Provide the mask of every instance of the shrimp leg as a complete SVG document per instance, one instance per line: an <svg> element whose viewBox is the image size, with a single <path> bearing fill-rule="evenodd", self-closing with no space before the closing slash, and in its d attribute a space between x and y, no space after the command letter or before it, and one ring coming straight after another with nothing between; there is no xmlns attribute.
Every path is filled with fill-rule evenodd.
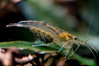
<svg viewBox="0 0 99 66"><path fill-rule="evenodd" d="M81 45L77 44L77 48L73 51L69 57L71 57L79 47Z"/></svg>
<svg viewBox="0 0 99 66"><path fill-rule="evenodd" d="M58 52L59 52L64 48L64 44L59 50Z"/></svg>
<svg viewBox="0 0 99 66"><path fill-rule="evenodd" d="M32 45L32 47L36 47L43 46L49 46L49 44L40 44L38 45Z"/></svg>
<svg viewBox="0 0 99 66"><path fill-rule="evenodd" d="M66 50L65 51L66 54L65 55L66 58L72 46L67 46Z"/></svg>

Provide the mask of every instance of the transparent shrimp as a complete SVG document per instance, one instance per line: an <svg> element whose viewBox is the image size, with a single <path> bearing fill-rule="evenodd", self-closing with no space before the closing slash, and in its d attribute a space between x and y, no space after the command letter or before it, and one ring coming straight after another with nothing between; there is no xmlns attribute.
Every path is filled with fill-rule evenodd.
<svg viewBox="0 0 99 66"><path fill-rule="evenodd" d="M49 23L46 23L42 21L21 21L15 24L10 24L5 27L10 27L14 26L19 27L23 27L27 28L32 32L34 32L32 33L38 37L38 38L46 43L49 43L47 44L33 45L33 47L44 46L49 46L50 43L54 43L60 46L61 47L58 52L60 52L64 47L65 49L65 56L66 58L68 54L73 45L73 44L77 44L77 48L72 52L70 56L72 56L79 47L81 45L83 45L89 48L89 49L92 53L94 57L95 57L95 56L89 45L85 43L91 38L91 37L87 40L84 42L78 39L78 37L71 34L66 31L63 30Z"/></svg>

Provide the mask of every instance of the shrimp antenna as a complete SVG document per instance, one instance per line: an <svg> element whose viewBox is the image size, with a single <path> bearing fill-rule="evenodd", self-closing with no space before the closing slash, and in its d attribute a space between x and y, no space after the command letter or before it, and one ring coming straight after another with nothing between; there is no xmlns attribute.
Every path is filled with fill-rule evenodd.
<svg viewBox="0 0 99 66"><path fill-rule="evenodd" d="M96 60L95 54L94 53L90 47L89 45L85 44L84 43L85 47L86 45L87 47L91 52L95 59Z"/></svg>
<svg viewBox="0 0 99 66"><path fill-rule="evenodd" d="M96 32L95 30L95 33L85 41L85 43L93 37Z"/></svg>
<svg viewBox="0 0 99 66"><path fill-rule="evenodd" d="M94 57L96 59L95 55L91 48L94 48L89 45L85 43L87 42L87 41L91 39L96 32L84 42L84 45L87 46L88 49L90 50ZM97 52L95 48L93 49Z"/></svg>
<svg viewBox="0 0 99 66"><path fill-rule="evenodd" d="M96 48L90 45L88 46L91 47L98 55L98 53L97 49L94 49ZM87 45L88 45L88 44L87 43Z"/></svg>

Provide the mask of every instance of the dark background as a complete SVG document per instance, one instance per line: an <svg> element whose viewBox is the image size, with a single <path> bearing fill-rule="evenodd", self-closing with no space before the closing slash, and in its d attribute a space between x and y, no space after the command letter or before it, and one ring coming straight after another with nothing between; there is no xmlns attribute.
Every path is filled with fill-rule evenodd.
<svg viewBox="0 0 99 66"><path fill-rule="evenodd" d="M50 22L65 30L67 30L75 34L76 35L80 36L85 38L87 36L83 33L87 33L87 31L89 36L90 34L90 36L95 32L96 32L94 36L98 37L97 40L99 39L99 31L98 26L99 24L98 15L99 17L98 13L99 15L98 7L99 5L97 3L98 0L96 1L92 0L88 1L83 0L82 2L82 0L66 1L56 0L52 0L53 4L54 4L53 6L49 6L49 8L45 7L41 4L39 3L41 2L36 3L38 2L33 2L31 6L31 3L26 0L19 1L17 2L13 0L14 1L10 0L1 0L0 3L0 42L13 41L21 40L26 41L34 41L35 39L33 35L28 29L22 28L12 27L6 28L6 25L12 23L16 23L22 20L43 20L47 22ZM85 57L88 57L93 58L92 54L85 53L86 50L86 53L88 49L83 50L84 47L80 47L80 48L77 52L81 55ZM97 62L98 62L99 57L98 57L99 55L94 52L95 53ZM57 12L57 11L58 10L64 14L58 13ZM99 46L99 45L98 45L94 44L97 45L94 47ZM61 9L58 9L57 8L58 7ZM57 9L55 11L54 8ZM95 39L92 40L95 41ZM83 39L82 37L81 39ZM89 42L91 42L90 40ZM98 42L96 43L98 44ZM41 5L43 6L40 6ZM63 11L60 11L61 10ZM56 15L55 13L56 12Z"/></svg>

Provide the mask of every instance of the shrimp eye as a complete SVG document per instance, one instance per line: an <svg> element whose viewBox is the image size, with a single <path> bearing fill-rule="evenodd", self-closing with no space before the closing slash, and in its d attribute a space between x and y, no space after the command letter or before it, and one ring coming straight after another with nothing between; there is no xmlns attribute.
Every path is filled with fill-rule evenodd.
<svg viewBox="0 0 99 66"><path fill-rule="evenodd" d="M75 40L79 39L77 38L79 37L74 37Z"/></svg>

